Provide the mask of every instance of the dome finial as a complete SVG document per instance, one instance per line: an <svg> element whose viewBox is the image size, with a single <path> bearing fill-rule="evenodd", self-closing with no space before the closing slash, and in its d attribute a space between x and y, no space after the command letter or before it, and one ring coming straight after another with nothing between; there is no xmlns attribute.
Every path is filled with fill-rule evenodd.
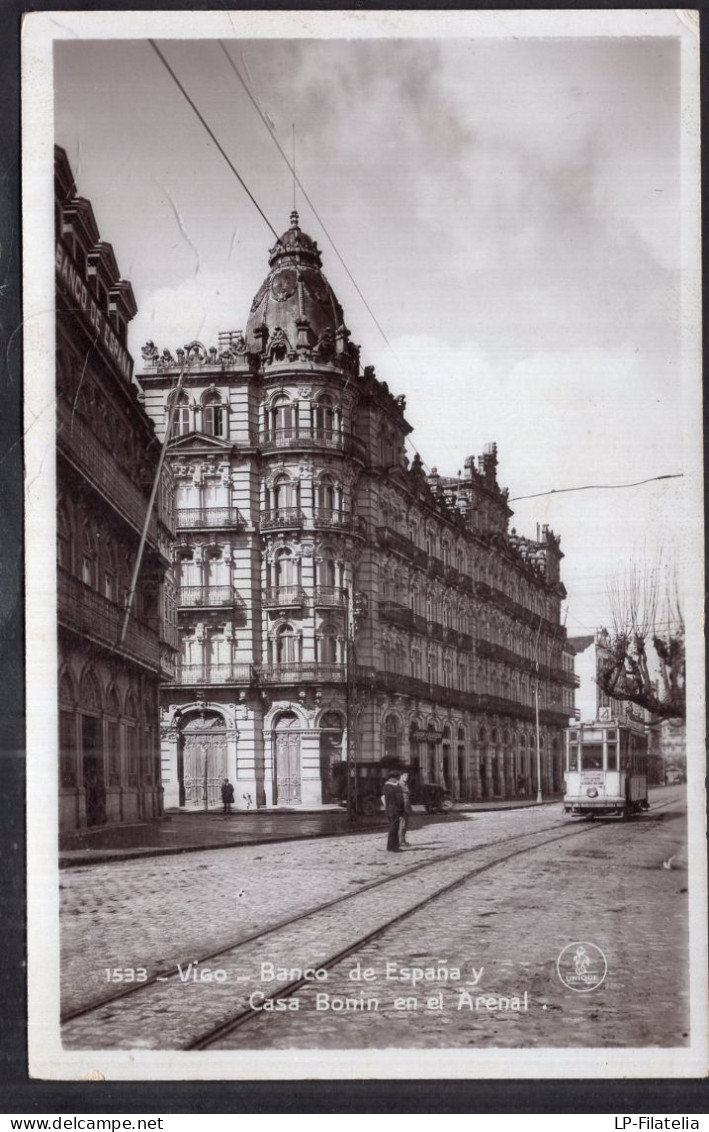
<svg viewBox="0 0 709 1132"><path fill-rule="evenodd" d="M299 215L295 207L290 214L290 219L291 227L299 227Z"/></svg>

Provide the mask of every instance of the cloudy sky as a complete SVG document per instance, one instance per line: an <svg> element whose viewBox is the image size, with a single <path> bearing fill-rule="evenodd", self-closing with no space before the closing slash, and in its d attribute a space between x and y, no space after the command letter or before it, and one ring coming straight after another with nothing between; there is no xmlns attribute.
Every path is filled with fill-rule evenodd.
<svg viewBox="0 0 709 1132"><path fill-rule="evenodd" d="M302 227L321 244L326 274L338 294L363 360L406 399L414 444L428 466L453 475L490 440L498 443L501 482L516 496L587 484L612 484L683 472L685 477L621 491L585 491L514 503L516 529L532 535L537 521L549 523L562 537L570 632L608 621L606 580L634 556L653 560L659 544L686 559L696 507L689 486L699 445L691 427L697 392L681 364L682 288L680 225L682 146L679 39L668 38L520 37L512 38L226 39L227 51L289 156L294 122L298 175L384 333L385 341L300 192L296 196ZM91 199L102 235L113 244L122 275L131 280L140 309L129 336L134 357L148 338L171 349L195 338L214 345L219 331L243 328L274 238L146 40L95 41L75 38L55 43L55 137L67 152L81 194ZM293 197L291 174L216 40L158 40L158 44L277 232L286 230Z"/></svg>

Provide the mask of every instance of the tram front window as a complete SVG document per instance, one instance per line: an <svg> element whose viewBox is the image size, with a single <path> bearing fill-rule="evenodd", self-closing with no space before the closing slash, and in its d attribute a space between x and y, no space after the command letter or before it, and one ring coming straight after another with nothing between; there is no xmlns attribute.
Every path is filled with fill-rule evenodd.
<svg viewBox="0 0 709 1132"><path fill-rule="evenodd" d="M582 746L582 770L603 770L603 748L601 743L589 743Z"/></svg>
<svg viewBox="0 0 709 1132"><path fill-rule="evenodd" d="M607 770L617 770L617 753L616 744L609 741L607 751Z"/></svg>

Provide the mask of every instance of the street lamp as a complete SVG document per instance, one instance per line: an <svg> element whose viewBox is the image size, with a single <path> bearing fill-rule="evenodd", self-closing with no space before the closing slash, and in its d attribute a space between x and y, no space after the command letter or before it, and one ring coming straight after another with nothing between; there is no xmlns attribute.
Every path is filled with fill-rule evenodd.
<svg viewBox="0 0 709 1132"><path fill-rule="evenodd" d="M539 690L538 663L537 668L534 691L535 711L535 724L536 758L537 792L536 800L537 804L542 804L542 792L541 763L540 740L539 713Z"/></svg>
<svg viewBox="0 0 709 1132"><path fill-rule="evenodd" d="M345 747L347 788L347 815L349 821L357 821L356 792L356 781L353 777L352 753L353 749L352 737L353 719L352 707L354 695L355 679L355 633L358 623L367 617L368 603L367 595L363 593L355 593L349 588L345 588L346 610L345 682L346 749Z"/></svg>

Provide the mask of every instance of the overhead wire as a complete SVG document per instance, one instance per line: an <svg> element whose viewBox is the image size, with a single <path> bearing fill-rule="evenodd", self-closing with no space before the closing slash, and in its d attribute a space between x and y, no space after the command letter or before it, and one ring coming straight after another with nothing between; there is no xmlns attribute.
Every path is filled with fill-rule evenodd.
<svg viewBox="0 0 709 1132"><path fill-rule="evenodd" d="M591 490L609 490L622 489L640 486L648 483L679 478L684 478L684 473L676 473L674 474L665 474L651 477L638 481L627 483L603 484L591 484L574 487L550 489L546 491L513 497L507 501L511 502L542 497L550 495Z"/></svg>
<svg viewBox="0 0 709 1132"><path fill-rule="evenodd" d="M297 185L320 225L336 255L387 346L396 358L396 353L370 305L362 292L327 228L300 179L295 169L295 165L289 159L275 135L273 127L244 79L222 40L218 40L219 44L237 78L255 109L278 151L292 174L294 182Z"/></svg>
<svg viewBox="0 0 709 1132"><path fill-rule="evenodd" d="M189 105L205 129L234 174L251 201L275 237L280 243L280 236L268 218L231 159L226 152L211 128L187 92L174 71L153 39L148 39L149 43Z"/></svg>

